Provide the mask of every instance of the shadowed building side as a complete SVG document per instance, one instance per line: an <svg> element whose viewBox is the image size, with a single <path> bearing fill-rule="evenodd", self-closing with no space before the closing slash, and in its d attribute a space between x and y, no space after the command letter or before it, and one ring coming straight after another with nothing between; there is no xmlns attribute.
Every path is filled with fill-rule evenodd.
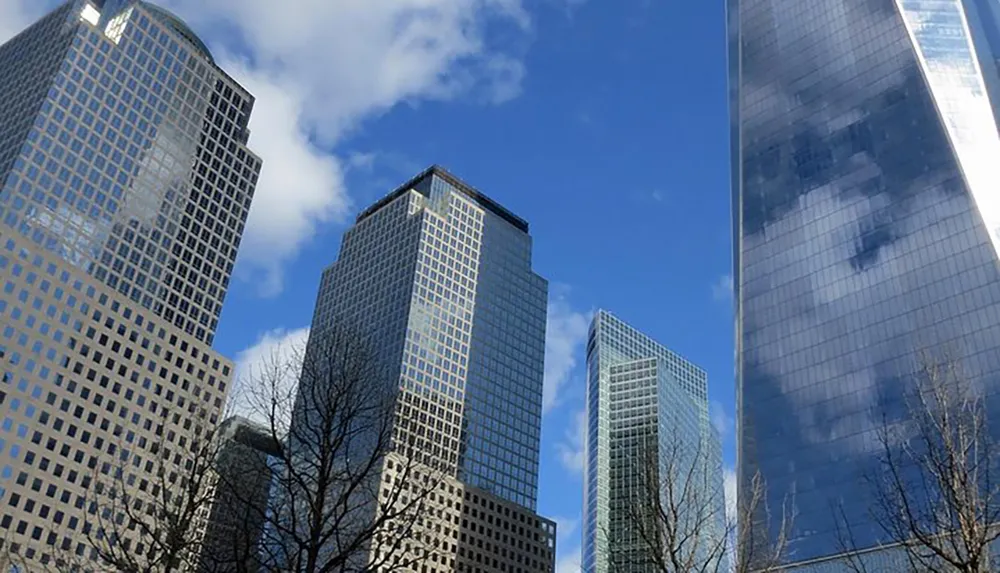
<svg viewBox="0 0 1000 573"><path fill-rule="evenodd" d="M216 482L212 499L208 506L199 558L199 565L201 573L252 573L260 570L260 545L263 536L274 473L277 469L276 459L278 444L274 444L269 430L243 418L236 417L225 420L219 427L217 439L219 443L215 464Z"/></svg>

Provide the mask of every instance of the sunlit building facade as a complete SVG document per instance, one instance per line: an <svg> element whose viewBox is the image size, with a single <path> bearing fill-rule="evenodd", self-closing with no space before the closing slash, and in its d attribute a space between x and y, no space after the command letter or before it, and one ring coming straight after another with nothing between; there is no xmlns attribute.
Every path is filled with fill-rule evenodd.
<svg viewBox="0 0 1000 573"><path fill-rule="evenodd" d="M247 149L247 123L254 98L216 66L205 45L178 18L144 1L68 1L0 47L0 215L0 508L0 535L7 550L25 559L29 571L52 566L55 555L93 558L87 532L94 534L98 503L86 493L115 479L154 497L159 490L152 448L179 448L191 443L219 422L233 366L211 347L261 161ZM121 545L140 554L148 548L127 533L120 538Z"/></svg>
<svg viewBox="0 0 1000 573"><path fill-rule="evenodd" d="M730 55L739 444L739 485L744 494L754 473L760 471L774 517L786 506L793 521L785 560L818 568L838 566L826 560L845 548L841 531L850 531L849 548L868 549L886 540L871 517L872 494L858 476L870 475L880 451L876 434L885 416L899 416L923 351L956 357L969 377L985 385L988 408L999 412L995 396L1000 363L1000 271L996 262L1000 237L1000 138L998 134L1000 30L997 2L986 0L811 0L729 0ZM778 530L777 518L769 523L772 543ZM758 522L768 519L762 507Z"/></svg>
<svg viewBox="0 0 1000 573"><path fill-rule="evenodd" d="M441 494L446 518L434 522L433 543L444 543L443 558L425 564L433 571L501 571L519 573L551 570L554 562L555 524L536 515L548 283L531 269L532 243L528 223L442 168L434 165L361 213L354 226L345 233L337 261L323 272L306 353L325 344L324 333L333 328L352 328L369 338L387 377L399 383L395 443L406 444L417 462L443 469L447 478ZM453 516L464 505L479 508ZM391 463L382 472L392 476Z"/></svg>
<svg viewBox="0 0 1000 573"><path fill-rule="evenodd" d="M697 538L702 548L718 547L726 531L720 437L709 422L706 372L603 309L595 314L590 328L587 347L587 426L582 569L584 573L642 572L658 570L647 542L642 538L640 519L650 531L656 526L655 501L649 497L675 494L672 499L663 498L662 507L702 512L699 518L680 517L675 523L679 534ZM725 555L708 550L696 555L696 562L706 570L727 570ZM664 484L671 479L673 488ZM698 527L686 527L697 521Z"/></svg>

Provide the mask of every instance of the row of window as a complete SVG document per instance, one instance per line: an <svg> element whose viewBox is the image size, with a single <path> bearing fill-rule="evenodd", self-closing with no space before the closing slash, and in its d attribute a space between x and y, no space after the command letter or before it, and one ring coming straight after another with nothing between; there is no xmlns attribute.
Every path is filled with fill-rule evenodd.
<svg viewBox="0 0 1000 573"><path fill-rule="evenodd" d="M193 445L192 422L198 415L194 405L203 404L201 415L211 413L207 423L213 425L225 391L225 381L215 375L229 376L230 367L206 350L182 340L136 315L132 321L133 310L77 281L71 290L94 303L74 302L70 308L88 319L72 321L79 335L54 346L75 350L85 362L63 359L42 361L42 368L54 368L57 373L51 390L45 395L37 385L33 391L22 377L15 395L1 394L10 422L3 422L4 429L16 430L18 438L8 449L8 456L17 461L23 450L23 466L30 475L32 467L45 474L20 476L9 487L7 506L18 509L6 523L35 541L40 541L32 519L48 524L50 510L56 525L45 539L50 545L66 514L73 515L73 508L80 510L91 474L111 476L120 464L128 464L129 470L122 483L153 496L160 487L148 479L158 467L155 459L160 448L175 463L183 463L183 450ZM54 301L57 267L9 243L24 264L16 273L6 257L0 259L1 266L42 297ZM13 381L27 371L27 360L39 352L26 351L24 361L12 364L5 377L13 392ZM146 368L155 378L142 377L141 389L139 371ZM13 472L6 469L0 473L1 480L10 479ZM20 314L22 324L29 324L33 315ZM72 283L69 273L62 273L61 283ZM66 527L77 528L77 516ZM139 414L144 407L150 412L145 418ZM153 356L167 363L158 367ZM20 410L21 395L28 406ZM150 336L140 334L144 324ZM209 389L217 385L218 396ZM5 355L13 363L14 353ZM208 376L207 387L200 386Z"/></svg>

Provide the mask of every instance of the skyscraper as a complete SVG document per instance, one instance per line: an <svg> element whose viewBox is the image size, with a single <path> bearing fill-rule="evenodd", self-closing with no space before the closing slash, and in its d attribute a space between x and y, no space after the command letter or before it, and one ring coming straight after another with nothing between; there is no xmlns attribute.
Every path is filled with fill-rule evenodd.
<svg viewBox="0 0 1000 573"><path fill-rule="evenodd" d="M661 507L697 512L702 515L681 516L670 524L678 528L679 535L699 539L703 553L689 552L707 570L716 570L709 563L719 562L718 570L726 570L724 556L711 553L710 547L722 541L726 529L720 438L709 423L706 372L604 310L595 315L589 331L587 350L587 454L585 484L582 570L586 573L655 570L648 543L644 541L642 525L657 526L655 496L664 496Z"/></svg>
<svg viewBox="0 0 1000 573"><path fill-rule="evenodd" d="M872 547L882 539L869 514L873 495L859 478L875 469L882 412L898 412L923 351L944 352L960 361L964 370L995 397L1000 366L1000 271L997 264L1000 212L995 186L1000 174L998 122L1000 103L998 3L984 0L947 0L933 3L902 0L729 0L737 364L739 396L739 470L741 491L759 470L771 505L787 503L793 517L787 561L815 563L839 552L837 516L841 514L857 548ZM992 396L986 404L995 413L998 405Z"/></svg>
<svg viewBox="0 0 1000 573"><path fill-rule="evenodd" d="M396 433L400 443L414 443L416 458L444 466L449 482L448 494L456 497L455 512L466 504L461 535L462 554L447 558L445 570L466 566L499 570L497 558L507 572L551 570L554 557L554 524L536 515L547 295L547 283L531 269L531 239L527 222L436 165L415 177L360 214L355 225L345 233L338 260L323 273L308 346L323 344L323 332L340 324L360 329L375 342L377 355L392 381L398 380L400 405ZM454 548L460 533L450 509L439 537ZM525 538L507 536L512 518Z"/></svg>
<svg viewBox="0 0 1000 573"><path fill-rule="evenodd" d="M0 50L0 209L0 351L2 372L0 458L0 524L7 542L30 561L48 562L54 551L86 554L85 487L92 479L110 480L118 466L128 466L127 483L149 490L155 446L180 447L216 424L233 365L210 348L261 162L247 147L247 123L254 98L216 66L205 45L178 18L151 4L134 0L68 1L1 47Z"/></svg>

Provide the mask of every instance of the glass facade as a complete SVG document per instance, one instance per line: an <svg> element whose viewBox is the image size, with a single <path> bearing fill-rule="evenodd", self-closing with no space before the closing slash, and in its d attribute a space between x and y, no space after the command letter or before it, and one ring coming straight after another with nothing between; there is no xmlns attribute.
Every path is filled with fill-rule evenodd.
<svg viewBox="0 0 1000 573"><path fill-rule="evenodd" d="M173 16L151 5L138 1L97 3L69 2L0 48L0 96L11 103L0 114L0 220L36 243L191 335L210 344L214 336L261 163L246 147L253 98L213 63L202 42L192 43L193 34Z"/></svg>
<svg viewBox="0 0 1000 573"><path fill-rule="evenodd" d="M185 447L219 422L233 366L210 347L261 161L247 149L246 123L254 99L214 64L202 45L178 19L146 3L133 0L69 1L0 47L0 225L0 527L5 531L4 551L25 560L25 570L59 569L53 560L67 556L97 559L86 538L98 537L95 513L126 527L121 546L144 555L149 542L121 511L87 496L96 484L120 488L125 496L143 500L159 491L156 464L162 446L178 453L164 466L182 476Z"/></svg>
<svg viewBox="0 0 1000 573"><path fill-rule="evenodd" d="M860 549L881 541L868 511L872 499L858 479L874 469L878 448L876 436L884 412L898 412L922 351L947 352L992 395L1000 368L1000 273L996 262L1000 230L1000 196L995 192L1000 154L997 58L1000 46L999 5L991 0L728 0L730 52L739 437L738 464L741 490L759 470L771 504L788 504L794 517L787 561L803 562L835 555L841 546L835 514L841 511Z"/></svg>
<svg viewBox="0 0 1000 573"><path fill-rule="evenodd" d="M432 167L365 211L344 237L339 259L323 273L309 344L318 344L324 330L335 325L352 324L370 334L392 379L399 379L401 407L396 435L406 444L413 440L420 455L446 464L453 476L462 482L532 510L536 503L547 297L547 282L531 270L531 240L526 223L440 168Z"/></svg>
<svg viewBox="0 0 1000 573"><path fill-rule="evenodd" d="M254 551L265 539L265 528L269 526L265 517L274 482L273 476L281 469L278 445L273 441L269 429L241 417L230 417L217 427L218 448L215 452L214 470L217 474L215 489L205 503L205 522L198 545L197 570L202 573L229 571L262 571L260 556Z"/></svg>
<svg viewBox="0 0 1000 573"><path fill-rule="evenodd" d="M707 377L704 371L606 311L598 311L591 324L587 348L588 389L587 412L588 427L584 506L583 553L582 570L586 573L602 573L621 569L643 571L643 548L631 523L638 518L633 509L646 492L641 490L645 467L639 460L656 458L659 482L671 475L688 475L694 463L706 463L705 476L712 490L701 494L713 501L717 518L704 533L704 540L721 538L725 530L721 443L708 418ZM677 499L673 502L679 506L685 500ZM676 480L680 490L685 486ZM727 570L723 563L718 570Z"/></svg>

